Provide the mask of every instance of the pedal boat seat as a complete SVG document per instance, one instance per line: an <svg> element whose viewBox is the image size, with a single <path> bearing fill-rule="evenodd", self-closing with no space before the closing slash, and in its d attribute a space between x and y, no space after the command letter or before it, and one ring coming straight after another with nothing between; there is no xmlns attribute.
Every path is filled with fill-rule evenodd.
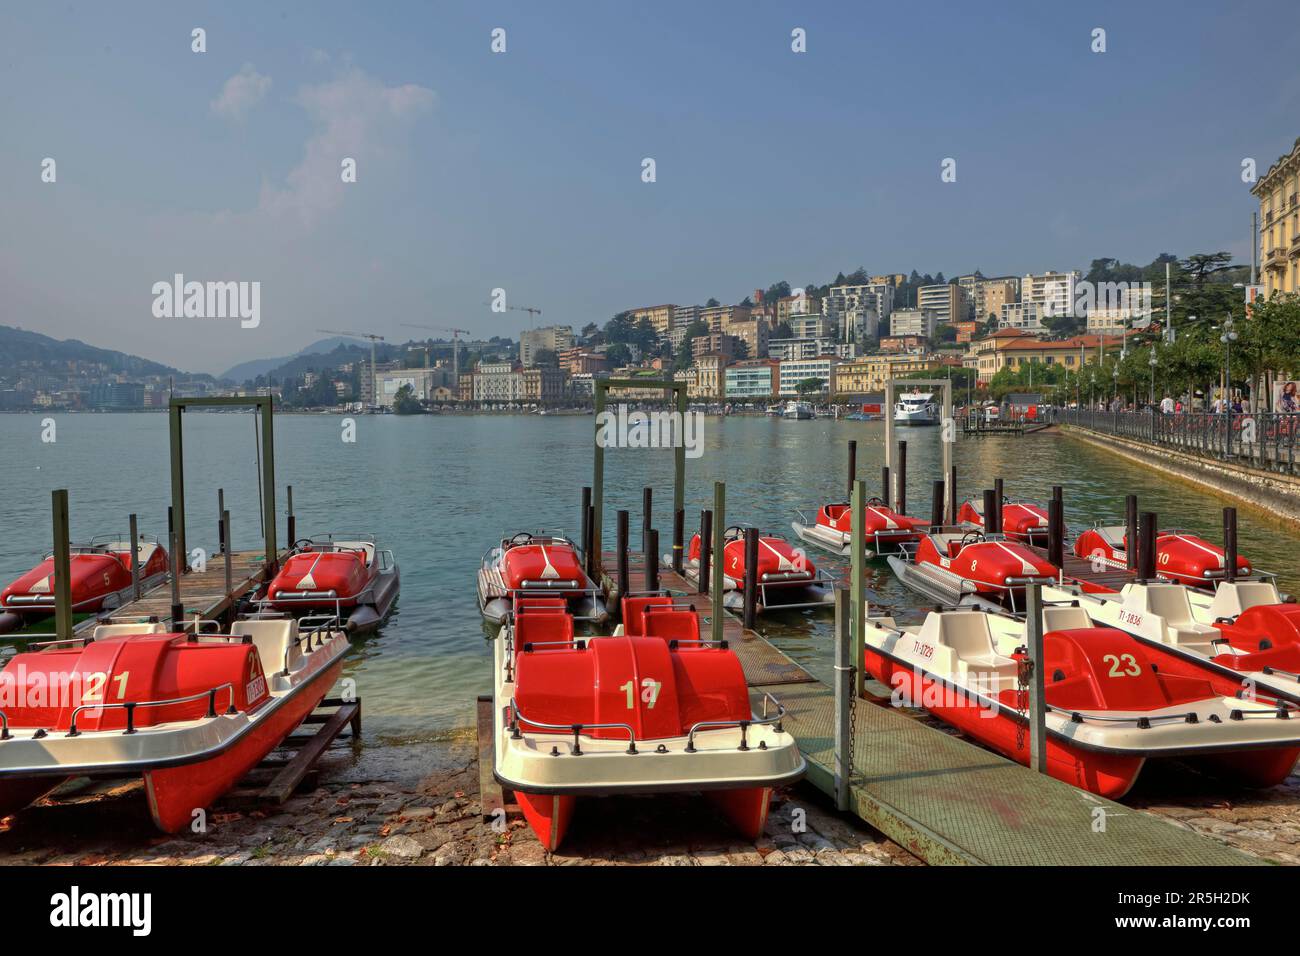
<svg viewBox="0 0 1300 956"><path fill-rule="evenodd" d="M1182 646L1207 645L1220 635L1217 628L1195 622L1190 602L1183 586L1174 584L1148 584L1145 589L1145 610L1160 617L1165 625L1166 640L1173 644Z"/></svg>
<svg viewBox="0 0 1300 956"><path fill-rule="evenodd" d="M990 677L1015 678L1018 668L1017 662L996 652L987 615L978 611L930 612L917 636L948 649L952 652L957 671Z"/></svg>

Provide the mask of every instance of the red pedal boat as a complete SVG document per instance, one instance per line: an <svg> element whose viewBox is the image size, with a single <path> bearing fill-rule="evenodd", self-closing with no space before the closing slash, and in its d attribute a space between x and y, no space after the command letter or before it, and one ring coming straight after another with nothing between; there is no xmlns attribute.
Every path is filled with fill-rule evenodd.
<svg viewBox="0 0 1300 956"><path fill-rule="evenodd" d="M70 549L70 588L73 613L93 614L103 610L110 610L129 600L133 591L131 567L131 542L111 536L101 536L84 545L73 545ZM17 629L31 620L54 614L55 596L53 555L48 553L41 563L0 591L0 634ZM142 589L152 588L164 580L168 570L168 553L157 542L142 536L135 544L136 558Z"/></svg>
<svg viewBox="0 0 1300 956"><path fill-rule="evenodd" d="M1025 585L1030 582L1055 583L1058 577L1057 568L1024 544L996 535L988 536L979 530L963 532L942 532L923 535L916 547L888 558L890 566L903 583L935 602L950 606L963 605L993 609L1005 607L1014 610L1022 600Z"/></svg>
<svg viewBox="0 0 1300 956"><path fill-rule="evenodd" d="M232 787L314 710L338 677L350 642L336 622L300 631L298 620L237 620L228 635L169 633L162 624L97 625L91 637L14 655L0 672L0 817L15 812L72 777L142 774L151 815L159 828L173 834L191 825L196 815Z"/></svg>
<svg viewBox="0 0 1300 956"><path fill-rule="evenodd" d="M1225 675L1208 668L1182 669L1170 654L1143 645L1116 629L1095 626L1079 607L1050 607L1043 613L1048 773L1068 783L1113 800L1126 795L1148 759L1177 758L1242 785L1269 787L1286 780L1300 753L1300 727L1294 706L1238 698L1247 687L1240 675ZM864 667L872 676L894 689L896 703L921 707L988 747L1025 765L1029 762L1028 689L1019 676L1026 660L1024 621L976 610L931 612L920 627L897 627L892 618L872 618L865 629Z"/></svg>
<svg viewBox="0 0 1300 956"><path fill-rule="evenodd" d="M351 633L377 627L388 614L400 591L400 573L391 551L378 549L374 536L325 534L297 541L259 603L260 608L295 614L331 614L339 618Z"/></svg>
<svg viewBox="0 0 1300 956"><path fill-rule="evenodd" d="M763 830L772 788L801 778L806 764L793 737L782 728L783 707L765 693L762 715L752 713L745 675L733 650L701 640L695 609L676 606L667 597L625 598L623 614L630 631L605 638L574 639L574 619L560 598L518 598L514 614L495 641L494 771L497 781L513 791L530 826L550 851L563 841L579 796L686 791L703 791L746 838L756 839Z"/></svg>
<svg viewBox="0 0 1300 956"><path fill-rule="evenodd" d="M1209 587L1225 577L1226 555L1222 548L1188 532L1170 530L1156 533L1156 571L1158 577L1192 586ZM1084 531L1075 539L1073 550L1076 556L1101 563L1110 568L1127 568L1127 534L1124 525L1099 526ZM1246 577L1252 573L1251 561L1239 555L1237 559L1237 575Z"/></svg>
<svg viewBox="0 0 1300 956"><path fill-rule="evenodd" d="M1046 510L1035 503L1004 501L1002 511L1002 524L1001 533L1011 539L1045 547L1048 537L1048 516ZM977 529L984 529L985 523L982 504L967 499L958 511L958 523Z"/></svg>
<svg viewBox="0 0 1300 956"><path fill-rule="evenodd" d="M483 617L494 624L503 625L521 598L558 598L576 619L600 624L607 620L608 613L600 590L585 572L575 543L562 536L522 532L504 540L484 556L478 576L478 602Z"/></svg>
<svg viewBox="0 0 1300 956"><path fill-rule="evenodd" d="M812 562L801 548L792 547L784 538L774 534L760 534L758 541L757 589L756 608L757 612L828 607L834 604L833 581ZM741 612L744 606L745 558L744 524L725 528L722 562L723 578L723 607L734 612ZM700 538L697 532L689 542L685 564L686 573L697 580L700 572ZM670 564L671 556L664 555L665 562ZM711 585L712 567L709 572Z"/></svg>
<svg viewBox="0 0 1300 956"><path fill-rule="evenodd" d="M868 557L898 550L902 544L916 542L928 526L927 522L898 513L885 505L882 499L873 496L864 505L864 531ZM801 522L792 522L792 529L804 541L839 555L849 555L851 548L851 508L848 503L826 504L818 510L815 521L809 524L805 515L800 511Z"/></svg>

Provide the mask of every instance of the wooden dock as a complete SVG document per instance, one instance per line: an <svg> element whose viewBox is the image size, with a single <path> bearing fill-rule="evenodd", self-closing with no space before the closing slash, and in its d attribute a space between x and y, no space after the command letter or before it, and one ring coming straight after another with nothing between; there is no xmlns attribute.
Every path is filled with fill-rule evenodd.
<svg viewBox="0 0 1300 956"><path fill-rule="evenodd" d="M909 717L904 711L859 698L854 707L850 808L858 817L930 864L1055 865L1258 865L1260 861L1196 833L1029 770L983 748ZM756 632L745 630L733 615L725 616L724 635L743 663L754 706L760 710L764 693L772 693L787 709L785 726L796 738L808 762L807 781L834 797L835 692ZM700 610L702 638L708 638L711 603L671 569L660 570L660 586ZM631 587L643 587L644 573L639 554L629 562ZM605 555L605 568L614 567L614 555Z"/></svg>

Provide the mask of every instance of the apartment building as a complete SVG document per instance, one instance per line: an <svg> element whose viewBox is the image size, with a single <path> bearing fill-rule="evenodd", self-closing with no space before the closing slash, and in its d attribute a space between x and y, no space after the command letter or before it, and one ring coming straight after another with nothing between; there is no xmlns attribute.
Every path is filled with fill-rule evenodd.
<svg viewBox="0 0 1300 956"><path fill-rule="evenodd" d="M764 358L767 354L770 335L770 326L768 322L760 318L754 318L748 321L734 322L727 327L727 332L745 345L745 354L750 358Z"/></svg>
<svg viewBox="0 0 1300 956"><path fill-rule="evenodd" d="M907 275L900 273L888 274L869 277L869 282L874 285L883 284L889 284L896 288L902 286L907 280Z"/></svg>
<svg viewBox="0 0 1300 956"><path fill-rule="evenodd" d="M1300 174L1300 139L1297 139L1291 151L1272 165L1251 190L1261 204L1259 213L1262 271L1262 282L1266 296L1275 292L1300 293Z"/></svg>
<svg viewBox="0 0 1300 956"><path fill-rule="evenodd" d="M398 391L404 386L409 385L415 398L424 401L433 400L438 389L450 389L454 382L451 368L436 366L429 368L417 368L377 372L377 393L376 404L386 407L393 407Z"/></svg>
<svg viewBox="0 0 1300 956"><path fill-rule="evenodd" d="M919 335L928 338L932 338L940 319L940 315L932 310L927 310L919 309L896 309L890 317L890 334L894 336Z"/></svg>
<svg viewBox="0 0 1300 956"><path fill-rule="evenodd" d="M912 334L893 336L882 336L879 342L881 352L896 353L908 352L913 353L924 351L928 345L928 339L924 336Z"/></svg>
<svg viewBox="0 0 1300 956"><path fill-rule="evenodd" d="M768 357L778 361L801 360L831 354L844 358L852 358L857 352L856 346L852 343L846 343L824 337L815 338L792 338L770 339L768 343Z"/></svg>
<svg viewBox="0 0 1300 956"><path fill-rule="evenodd" d="M1026 301L1003 303L999 319L999 329L1015 329L1029 331L1041 331L1043 327L1042 322L1044 315L1044 309L1040 303Z"/></svg>
<svg viewBox="0 0 1300 956"><path fill-rule="evenodd" d="M918 289L917 302L917 310L935 312L940 322L952 324L969 318L970 307L968 302L966 289L956 282L936 285L923 286Z"/></svg>
<svg viewBox="0 0 1300 956"><path fill-rule="evenodd" d="M1104 348L1107 352L1120 350L1122 342L1120 337L1085 335L1063 340L1046 340L1023 330L1008 328L971 343L964 366L975 368L980 383L987 383L1004 367L1016 368L1031 364L1062 365L1069 371L1097 362L1099 351Z"/></svg>
<svg viewBox="0 0 1300 956"><path fill-rule="evenodd" d="M829 338L834 336L835 330L830 321L820 313L796 313L787 317L786 321L790 328L793 338L811 338L824 337Z"/></svg>
<svg viewBox="0 0 1300 956"><path fill-rule="evenodd" d="M1039 316L1067 316L1073 314L1075 295L1075 286L1081 277L1081 273L1077 271L1062 273L1050 271L1042 274L1027 274L1021 279L1019 303L1029 303L1039 306Z"/></svg>
<svg viewBox="0 0 1300 956"><path fill-rule="evenodd" d="M607 370L610 364L606 355L592 351L584 347L574 347L557 352L559 366L571 375L586 374Z"/></svg>
<svg viewBox="0 0 1300 956"><path fill-rule="evenodd" d="M729 323L749 320L752 309L748 306L738 305L720 305L709 307L699 307L697 318L706 324L710 332L723 332Z"/></svg>
<svg viewBox="0 0 1300 956"><path fill-rule="evenodd" d="M728 401L744 401L758 399L766 399L777 394L779 387L779 363L771 360L763 359L755 359L738 362L728 366L725 370L725 396Z"/></svg>
<svg viewBox="0 0 1300 956"><path fill-rule="evenodd" d="M690 306L678 306L674 308L672 321L670 327L670 331L674 331L680 329L684 329L699 319L700 307L692 305Z"/></svg>
<svg viewBox="0 0 1300 956"><path fill-rule="evenodd" d="M673 324L676 313L677 306L670 304L664 304L633 309L628 312L632 322L639 324L642 318L647 319L661 337L666 335Z"/></svg>
<svg viewBox="0 0 1300 956"><path fill-rule="evenodd" d="M696 392L692 395L688 389L688 396L708 400L722 400L725 396L725 372L730 360L727 356L717 353L710 353L697 357L694 368L697 375Z"/></svg>
<svg viewBox="0 0 1300 956"><path fill-rule="evenodd" d="M557 354L573 347L575 339L571 325L557 325L525 330L520 333L520 361L526 368L536 364L537 352L546 350Z"/></svg>
<svg viewBox="0 0 1300 956"><path fill-rule="evenodd" d="M837 396L864 396L881 392L889 379L902 377L919 372L939 373L942 363L934 356L914 355L878 355L864 357L835 366L831 392Z"/></svg>
<svg viewBox="0 0 1300 956"><path fill-rule="evenodd" d="M1003 305L1018 302L1020 297L1020 278L1012 276L984 278L974 284L972 320L979 322L987 322L991 316L1000 320Z"/></svg>
<svg viewBox="0 0 1300 956"><path fill-rule="evenodd" d="M829 392L833 369L842 361L838 356L832 354L803 359L794 359L780 362L778 369L778 394L783 397L795 397L799 395L798 385L808 379L817 379L821 382L820 393L825 394Z"/></svg>
<svg viewBox="0 0 1300 956"><path fill-rule="evenodd" d="M523 400L523 376L514 362L479 362L472 376L472 400L479 402L517 402Z"/></svg>
<svg viewBox="0 0 1300 956"><path fill-rule="evenodd" d="M691 343L693 357L697 364L702 357L712 353L724 356L728 360L732 360L736 357L738 338L730 333L711 333L706 335L697 336Z"/></svg>

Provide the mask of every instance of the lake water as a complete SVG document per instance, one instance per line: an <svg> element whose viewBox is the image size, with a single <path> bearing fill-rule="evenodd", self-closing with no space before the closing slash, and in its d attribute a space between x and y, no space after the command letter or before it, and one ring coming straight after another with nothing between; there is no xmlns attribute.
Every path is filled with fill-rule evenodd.
<svg viewBox="0 0 1300 956"><path fill-rule="evenodd" d="M580 488L591 481L593 419L589 416L357 416L355 443L345 443L339 415L281 415L275 418L278 520L283 545L286 483L293 485L299 535L335 530L371 531L396 554L402 573L402 592L396 611L381 631L361 643L349 666L364 702L370 744L440 738L472 725L474 696L490 690L490 647L475 604L475 574L483 554L507 532L544 529L578 534ZM0 581L8 582L34 564L51 542L50 490L68 488L73 539L126 531L128 513L138 513L141 532L164 535L170 494L167 416L161 414L57 414L57 442L42 443L40 415L0 415L0 517ZM728 523L748 522L792 536L790 520L844 494L847 439L857 439L859 474L877 494L883 455L884 423L731 417L705 419L702 458L687 461L687 535L712 501L712 481L727 481ZM1067 522L1076 529L1123 514L1123 496L1135 491L1142 509L1157 511L1164 527L1177 525L1219 540L1223 501L1062 435L959 439L953 451L961 497L976 495L1001 475L1008 497L1047 498L1052 484L1063 485ZM247 414L187 414L185 437L189 545L214 550L217 536L217 488L225 488L236 548L258 547L260 536L254 418ZM633 547L639 547L641 487L652 484L662 552L668 550L671 534L672 451L624 449L606 452L606 547L612 546L615 509L632 512ZM1300 589L1293 530L1252 509L1240 508L1239 549L1293 592ZM832 639L830 614L808 612L760 622L761 630L816 673L828 677ZM942 458L937 428L898 431L908 442L909 511L925 516ZM869 570L869 601L905 619L915 619L915 600L880 563ZM844 578L847 563L813 549L816 564Z"/></svg>

